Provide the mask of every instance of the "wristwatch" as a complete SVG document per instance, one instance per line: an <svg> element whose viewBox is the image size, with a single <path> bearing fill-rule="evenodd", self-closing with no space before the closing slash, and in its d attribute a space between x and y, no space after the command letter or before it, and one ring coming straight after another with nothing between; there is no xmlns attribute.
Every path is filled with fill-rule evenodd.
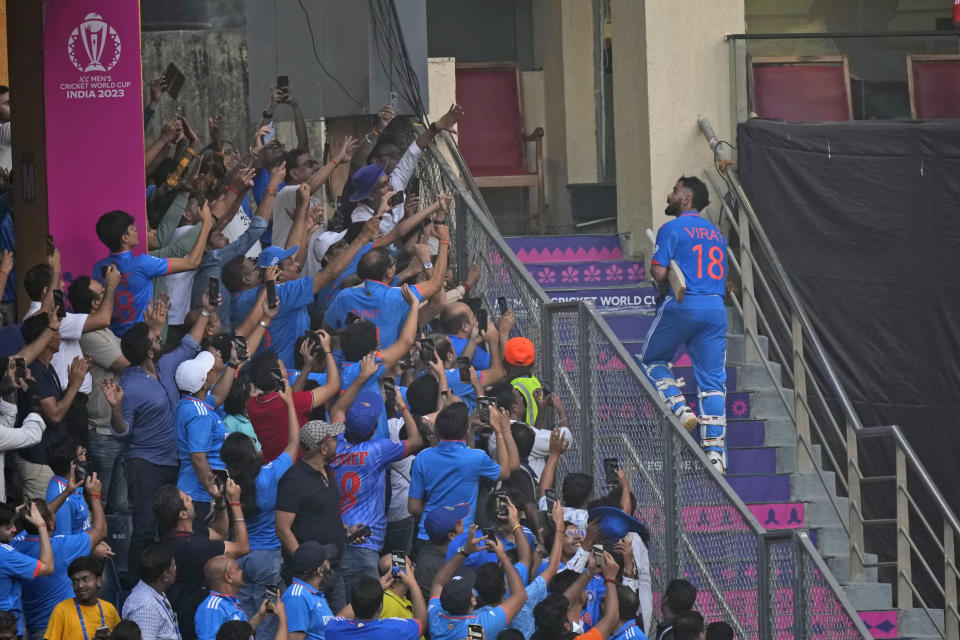
<svg viewBox="0 0 960 640"><path fill-rule="evenodd" d="M430 269L433 267L433 263L429 260L423 263L424 270L425 269Z"/></svg>
<svg viewBox="0 0 960 640"><path fill-rule="evenodd" d="M469 557L470 554L465 550L464 546L460 546L457 550L457 552L465 557Z"/></svg>

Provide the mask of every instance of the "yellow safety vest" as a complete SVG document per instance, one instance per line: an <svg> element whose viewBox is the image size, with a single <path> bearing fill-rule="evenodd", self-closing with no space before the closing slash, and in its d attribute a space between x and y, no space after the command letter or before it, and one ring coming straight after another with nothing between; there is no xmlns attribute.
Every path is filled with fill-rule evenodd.
<svg viewBox="0 0 960 640"><path fill-rule="evenodd" d="M518 390L524 398L526 405L526 411L525 422L532 427L535 423L538 416L538 406L534 396L534 391L541 388L541 384L537 378L531 376L529 377L520 377L514 378L511 382L512 386Z"/></svg>

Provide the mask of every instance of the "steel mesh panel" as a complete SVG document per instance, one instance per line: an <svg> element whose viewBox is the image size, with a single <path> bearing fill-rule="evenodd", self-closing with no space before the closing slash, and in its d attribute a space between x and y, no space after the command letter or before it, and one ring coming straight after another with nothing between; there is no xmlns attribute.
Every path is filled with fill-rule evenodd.
<svg viewBox="0 0 960 640"><path fill-rule="evenodd" d="M674 492L681 515L678 519L676 537L680 574L696 586L702 595L698 595L698 607L708 620L724 619L734 627L739 637L758 637L759 626L758 589L760 585L758 573L758 535L681 433L675 431L670 434L673 439L673 474Z"/></svg>
<svg viewBox="0 0 960 640"><path fill-rule="evenodd" d="M838 596L824 576L815 560L806 549L801 548L797 562L803 564L803 577L802 592L805 596L804 611L802 622L801 633L797 634L797 638L816 640L859 640L862 636Z"/></svg>
<svg viewBox="0 0 960 640"><path fill-rule="evenodd" d="M582 379L578 355L580 336L580 315L576 310L569 312L553 312L552 319L553 368L547 374L553 382L553 389L561 398L571 423L574 440L572 445L560 459L556 485L560 485L563 476L570 472L580 472L584 467L582 462L590 457L581 455L583 430L578 426L583 424L580 403L580 393L586 381Z"/></svg>
<svg viewBox="0 0 960 640"><path fill-rule="evenodd" d="M786 640L794 637L794 565L795 559L793 550L794 546L790 538L767 544L768 561L767 574L770 607L769 614L773 637L777 640Z"/></svg>

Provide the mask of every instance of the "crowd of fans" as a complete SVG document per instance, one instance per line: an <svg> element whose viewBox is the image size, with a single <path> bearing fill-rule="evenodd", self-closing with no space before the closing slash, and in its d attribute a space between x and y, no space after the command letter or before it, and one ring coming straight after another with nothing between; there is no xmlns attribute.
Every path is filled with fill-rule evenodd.
<svg viewBox="0 0 960 640"><path fill-rule="evenodd" d="M210 118L206 144L185 117L172 118L146 150L148 233L141 239L134 217L123 211L104 212L95 226L105 256L65 285L56 247L42 264L18 265L30 303L26 314L0 331L0 464L6 463L0 497L0 638L193 640L354 638L515 639L733 638L725 623L705 629L690 582L673 580L654 609L646 531L638 519L626 474L619 470L601 483L581 472L557 478L558 463L573 441L563 401L535 378L535 344L516 333L514 313L503 298L494 306L470 295L481 275L473 266L465 282L454 281L449 262L451 199L447 194L422 193L415 176L420 156L438 133L454 129L462 110L455 105L406 147L400 144L392 108L384 107L364 140L348 137L323 165L311 155L301 117L296 117L298 144L286 150L268 123L281 105L299 111L289 89L275 89L250 148L220 139L218 118ZM354 164L335 211L326 216L321 191L336 167ZM119 517L133 521L128 550L120 558L108 543L108 524ZM0 258L0 290L14 269L13 255L5 250ZM152 81L148 120L163 95L163 79ZM121 584L108 595L105 580L118 573Z"/></svg>

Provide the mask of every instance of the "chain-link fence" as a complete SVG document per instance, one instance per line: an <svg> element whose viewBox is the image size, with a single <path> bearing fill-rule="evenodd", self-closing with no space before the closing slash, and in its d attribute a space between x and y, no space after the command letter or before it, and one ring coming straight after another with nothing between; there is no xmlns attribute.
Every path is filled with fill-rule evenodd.
<svg viewBox="0 0 960 640"><path fill-rule="evenodd" d="M672 577L684 577L698 588L697 608L710 620L724 619L732 625L741 640L757 638L850 639L870 637L808 539L797 533L767 534L726 482L713 471L700 448L665 408L659 396L592 304L580 302L552 303L508 247L485 213L479 192L465 185L458 175L466 169L456 156L456 172L437 149L431 147L418 168L422 198L429 203L440 190L454 194L452 261L461 280L471 265L479 266L482 278L471 294L480 297L485 308L495 309L497 298L504 297L518 318L513 334L527 336L537 347L535 374L561 397L572 425L574 444L562 458L559 474L580 470L602 479L602 458L618 458L628 475L638 514L650 530L649 557L653 592L659 595ZM410 141L418 129L409 127Z"/></svg>

